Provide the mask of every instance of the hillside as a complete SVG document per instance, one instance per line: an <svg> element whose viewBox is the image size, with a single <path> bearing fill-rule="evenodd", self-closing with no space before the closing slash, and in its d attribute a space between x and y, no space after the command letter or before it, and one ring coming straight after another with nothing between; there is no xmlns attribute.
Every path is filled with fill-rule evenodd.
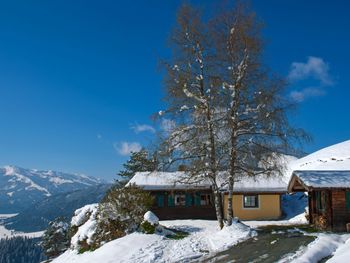
<svg viewBox="0 0 350 263"><path fill-rule="evenodd" d="M18 213L30 207L36 203L46 198L56 194L69 192L82 189L89 187L98 185L102 183L99 179L83 175L66 173L49 170L45 170L27 169L15 166L6 166L0 169L0 213Z"/></svg>
<svg viewBox="0 0 350 263"><path fill-rule="evenodd" d="M348 140L343 142L321 149L313 153L308 155L293 162L291 168L294 170L350 170L350 140Z"/></svg>
<svg viewBox="0 0 350 263"><path fill-rule="evenodd" d="M17 231L30 232L45 230L47 227L49 222L58 217L64 217L70 220L75 210L87 204L99 202L102 198L110 186L108 183L99 185L66 193L60 193L47 197L31 206L27 209L17 215L18 216L11 217L5 220L5 225L7 229L13 229Z"/></svg>

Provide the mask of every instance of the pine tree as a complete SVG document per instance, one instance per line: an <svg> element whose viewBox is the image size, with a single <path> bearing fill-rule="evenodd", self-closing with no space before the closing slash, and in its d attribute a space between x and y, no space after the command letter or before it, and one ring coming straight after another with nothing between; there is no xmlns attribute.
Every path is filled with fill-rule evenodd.
<svg viewBox="0 0 350 263"><path fill-rule="evenodd" d="M158 165L157 160L154 156L150 156L149 152L145 149L141 149L140 151L136 152L132 152L129 160L124 164L123 163L124 170L120 171L118 175L128 179L132 177L137 172L143 172L152 171L156 170Z"/></svg>
<svg viewBox="0 0 350 263"><path fill-rule="evenodd" d="M43 236L42 246L47 257L50 259L58 256L68 249L70 244L69 225L64 220L64 218L60 217L49 223L49 227L48 228L45 232Z"/></svg>

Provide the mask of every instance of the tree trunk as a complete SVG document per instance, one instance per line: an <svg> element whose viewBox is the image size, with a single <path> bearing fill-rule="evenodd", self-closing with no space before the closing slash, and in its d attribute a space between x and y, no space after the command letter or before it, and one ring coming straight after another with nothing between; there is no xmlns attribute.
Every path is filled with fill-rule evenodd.
<svg viewBox="0 0 350 263"><path fill-rule="evenodd" d="M217 219L220 229L222 229L224 225L223 221L222 206L222 200L221 195L217 187L218 186L214 186L213 189L214 198L214 202Z"/></svg>
<svg viewBox="0 0 350 263"><path fill-rule="evenodd" d="M229 227L232 223L233 217L233 203L232 205L233 199L233 187L234 183L233 176L231 175L229 176L228 185L228 198L227 215L227 224Z"/></svg>

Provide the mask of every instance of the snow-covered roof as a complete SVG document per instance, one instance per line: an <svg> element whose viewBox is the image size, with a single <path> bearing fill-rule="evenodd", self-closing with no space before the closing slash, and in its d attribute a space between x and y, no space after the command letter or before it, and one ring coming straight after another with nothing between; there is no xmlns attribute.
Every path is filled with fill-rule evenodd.
<svg viewBox="0 0 350 263"><path fill-rule="evenodd" d="M238 178L234 184L234 192L254 192L269 193L273 193L286 192L287 190L287 186L288 184L283 176L279 176L275 175L276 176L269 175L271 176L263 175L259 175L254 177L252 176L246 176ZM223 186L221 190L227 190L227 186Z"/></svg>
<svg viewBox="0 0 350 263"><path fill-rule="evenodd" d="M311 188L350 188L350 170L327 171L321 170L315 170L311 171L294 171L291 181L289 184L289 190L292 191L295 186L296 179L300 185L301 183L301 187L308 191Z"/></svg>
<svg viewBox="0 0 350 263"><path fill-rule="evenodd" d="M210 183L205 179L199 182L187 182L188 176L185 172L137 172L134 176L128 183L127 185L134 184L146 190L168 190L173 189L177 190L194 189L210 189ZM255 177L240 177L235 183L234 188L234 192L286 192L287 190L288 181L284 177L260 175ZM227 188L223 183L221 188L224 192ZM222 172L219 178L224 176L224 172Z"/></svg>
<svg viewBox="0 0 350 263"><path fill-rule="evenodd" d="M186 173L178 171L176 172L163 172L156 171L152 172L137 172L130 180L127 185L134 184L146 190L158 190L181 189L210 189L210 184L204 181L198 182L185 182L188 177Z"/></svg>

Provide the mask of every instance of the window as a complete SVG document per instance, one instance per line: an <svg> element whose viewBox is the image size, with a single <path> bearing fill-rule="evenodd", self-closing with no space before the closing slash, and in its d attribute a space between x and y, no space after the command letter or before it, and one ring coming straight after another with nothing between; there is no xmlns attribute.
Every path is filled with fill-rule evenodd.
<svg viewBox="0 0 350 263"><path fill-rule="evenodd" d="M176 194L175 197L175 206L185 206L186 204L186 195L184 194Z"/></svg>
<svg viewBox="0 0 350 263"><path fill-rule="evenodd" d="M200 197L200 205L202 206L206 206L211 205L211 195L209 194L201 194Z"/></svg>
<svg viewBox="0 0 350 263"><path fill-rule="evenodd" d="M243 198L243 207L246 208L258 208L259 206L259 200L258 195L244 195Z"/></svg>

